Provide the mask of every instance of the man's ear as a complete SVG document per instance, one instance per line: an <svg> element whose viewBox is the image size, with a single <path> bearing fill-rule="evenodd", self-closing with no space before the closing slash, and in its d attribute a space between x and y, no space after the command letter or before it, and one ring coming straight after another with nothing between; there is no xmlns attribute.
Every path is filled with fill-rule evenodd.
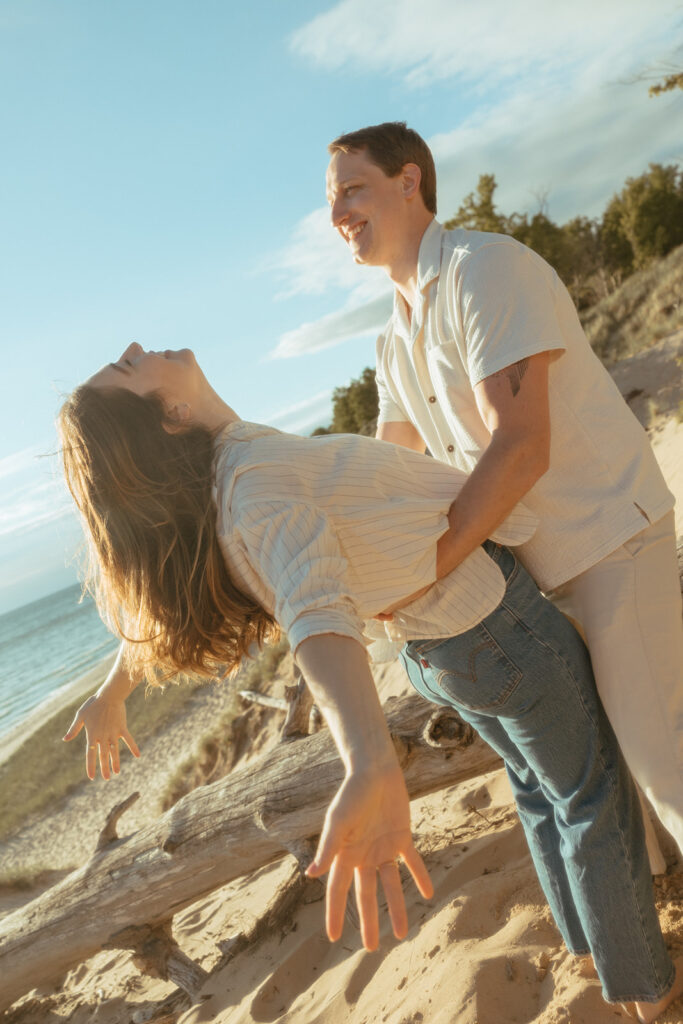
<svg viewBox="0 0 683 1024"><path fill-rule="evenodd" d="M419 194L421 179L421 170L417 164L413 163L406 163L401 170L401 184L404 197L409 199Z"/></svg>
<svg viewBox="0 0 683 1024"><path fill-rule="evenodd" d="M190 422L191 418L191 407L186 403L178 403L166 409L165 419L163 425L164 429L170 434L178 433L186 429Z"/></svg>

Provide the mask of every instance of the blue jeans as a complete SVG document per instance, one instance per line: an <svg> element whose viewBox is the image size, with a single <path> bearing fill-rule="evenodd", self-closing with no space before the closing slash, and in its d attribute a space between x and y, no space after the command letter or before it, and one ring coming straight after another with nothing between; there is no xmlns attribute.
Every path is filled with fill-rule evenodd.
<svg viewBox="0 0 683 1024"><path fill-rule="evenodd" d="M569 950L577 954L591 952L607 1001L658 1001L673 985L674 971L657 919L638 794L598 697L587 648L568 619L546 600L510 550L488 541L483 545L502 571L507 583L505 596L498 608L473 629L451 638L409 641L401 655L414 688L431 702L454 707L503 758L534 863L554 918Z"/></svg>

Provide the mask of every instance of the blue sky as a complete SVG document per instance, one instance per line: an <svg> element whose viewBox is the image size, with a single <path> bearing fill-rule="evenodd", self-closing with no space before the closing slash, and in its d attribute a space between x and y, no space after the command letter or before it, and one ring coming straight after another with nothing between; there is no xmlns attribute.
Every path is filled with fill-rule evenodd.
<svg viewBox="0 0 683 1024"><path fill-rule="evenodd" d="M330 392L373 363L374 339L390 308L390 293L382 272L356 267L329 226L324 197L326 143L339 132L390 119L405 119L431 143L437 163L440 217L450 216L483 172L495 173L501 210L533 211L545 194L550 215L560 222L578 213L596 217L627 176L642 173L650 161L683 161L683 93L650 99L639 73L683 62L683 8L679 0L576 0L570 5L551 5L545 0L341 0L251 0L247 5L215 0L0 0L0 321L3 428L0 440L0 613L75 581L78 527L58 475L53 420L63 394L134 340L153 349L191 345L212 382L242 416L305 433L330 419Z"/></svg>

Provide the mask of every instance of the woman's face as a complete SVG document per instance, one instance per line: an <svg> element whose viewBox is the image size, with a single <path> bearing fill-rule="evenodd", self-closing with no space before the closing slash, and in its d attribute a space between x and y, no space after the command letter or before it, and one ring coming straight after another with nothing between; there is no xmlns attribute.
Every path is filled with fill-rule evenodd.
<svg viewBox="0 0 683 1024"><path fill-rule="evenodd" d="M162 352L146 351L137 343L131 343L116 361L107 365L89 379L88 384L95 387L122 387L142 396L155 392L160 393L165 402L172 405L179 404L192 405L206 382L191 349L169 350Z"/></svg>

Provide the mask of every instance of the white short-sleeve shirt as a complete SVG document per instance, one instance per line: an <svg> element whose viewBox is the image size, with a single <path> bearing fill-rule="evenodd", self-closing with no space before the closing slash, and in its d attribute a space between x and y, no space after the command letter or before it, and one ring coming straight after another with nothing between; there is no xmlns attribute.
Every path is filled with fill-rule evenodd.
<svg viewBox="0 0 683 1024"><path fill-rule="evenodd" d="M448 529L447 509L467 478L457 469L410 450L367 437L340 434L307 439L241 420L228 426L218 438L215 493L219 542L234 583L271 613L288 635L292 649L309 636L335 632L362 641L388 636L382 623L365 621L436 580L436 541ZM439 581L422 597L396 613L389 632L392 639L451 636L473 627L497 607L506 591L502 572L482 547L475 550L450 575ZM518 544L528 540L537 525L536 517L520 502L491 538L501 543Z"/></svg>
<svg viewBox="0 0 683 1024"><path fill-rule="evenodd" d="M483 379L524 358L545 351L550 351L549 384L551 431L550 468L525 497L525 503L539 516L539 526L532 539L518 549L521 559L543 589L549 591L598 562L650 522L654 522L672 508L675 499L666 486L645 433L587 341L568 292L552 268L534 252L508 236L457 229L449 232L433 220L422 238L418 262L418 298L409 321L403 298L396 292L393 316L377 343L377 379L381 422L409 421L418 429L431 454L470 473L491 439L477 407L473 388Z"/></svg>

